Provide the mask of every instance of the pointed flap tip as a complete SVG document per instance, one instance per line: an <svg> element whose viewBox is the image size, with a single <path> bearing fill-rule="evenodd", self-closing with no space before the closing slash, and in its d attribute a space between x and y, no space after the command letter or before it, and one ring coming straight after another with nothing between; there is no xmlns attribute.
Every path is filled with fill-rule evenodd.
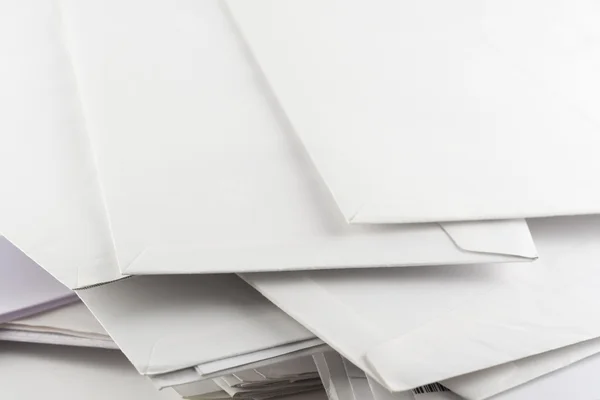
<svg viewBox="0 0 600 400"><path fill-rule="evenodd" d="M439 224L457 247L464 251L512 256L532 261L538 258L537 250L530 232L526 221L522 219L514 220L480 221L453 222L441 223Z"/></svg>

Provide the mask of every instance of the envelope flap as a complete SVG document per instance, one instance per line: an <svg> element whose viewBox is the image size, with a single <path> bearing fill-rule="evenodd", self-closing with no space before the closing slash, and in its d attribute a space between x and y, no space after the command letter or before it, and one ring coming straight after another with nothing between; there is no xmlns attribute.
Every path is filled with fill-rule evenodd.
<svg viewBox="0 0 600 400"><path fill-rule="evenodd" d="M597 55L585 58L586 62L573 63L575 49L570 49L558 57L564 68L550 73L556 63L520 44L518 53L501 37L515 25L527 26L507 35L539 46L537 25L519 12L504 11L492 1L449 3L437 0L410 2L380 0L372 4L336 1L304 2L289 0L226 1L243 37L295 131L302 139L349 223L407 223L496 219L600 213L600 190L586 182L593 181L600 166L596 151L600 143L597 126ZM568 25L546 43L555 53L556 42L572 43L574 34ZM590 46L578 45L591 55ZM554 28L555 18L546 16ZM581 38L594 38L594 34L585 34ZM537 17L538 7L531 7Z"/></svg>
<svg viewBox="0 0 600 400"><path fill-rule="evenodd" d="M466 251L509 255L531 259L537 258L537 251L527 224L525 220L521 219L517 220L481 221L472 221L456 223L440 223L440 225L458 247Z"/></svg>

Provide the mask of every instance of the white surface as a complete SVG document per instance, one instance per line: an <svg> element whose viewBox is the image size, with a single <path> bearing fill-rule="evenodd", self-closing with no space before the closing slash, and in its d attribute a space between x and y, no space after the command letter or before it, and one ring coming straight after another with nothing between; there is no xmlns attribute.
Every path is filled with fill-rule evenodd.
<svg viewBox="0 0 600 400"><path fill-rule="evenodd" d="M593 355L600 353L600 339L596 338L561 348L482 370L443 381L444 385L455 392L470 400L478 400L486 398L528 382L544 375L568 366L573 363Z"/></svg>
<svg viewBox="0 0 600 400"><path fill-rule="evenodd" d="M600 356L594 356L547 375L528 383L490 398L490 400L530 400L534 399L557 400L569 399L572 400L595 400L600 399L600 390L596 384L600 367Z"/></svg>
<svg viewBox="0 0 600 400"><path fill-rule="evenodd" d="M113 339L142 374L159 374L193 366L206 362L258 351L292 343L306 341L306 347L315 347L313 335L236 276L223 274L219 275L205 275L137 276L109 284L79 291L79 295Z"/></svg>
<svg viewBox="0 0 600 400"><path fill-rule="evenodd" d="M72 288L118 277L118 268L111 249L112 245L88 140L85 133L71 67L60 35L60 16L55 1L24 0L17 2L1 2L0 7L0 54L4 60L0 66L0 107L3 111L0 120L3 143L0 149L0 222L3 235L67 286Z"/></svg>
<svg viewBox="0 0 600 400"><path fill-rule="evenodd" d="M218 1L114 0L99 3L88 0L61 0L65 38L77 80L87 130L92 142L121 272L131 274L234 272L301 269L367 267L502 261L535 257L535 250L522 220L458 225L425 225L406 227L348 226L337 210L335 204L296 138L279 120L245 55Z"/></svg>
<svg viewBox="0 0 600 400"><path fill-rule="evenodd" d="M0 157L0 177L3 183L0 206L3 233L29 256L72 289L121 278L113 247L115 243L123 271L133 273L182 273L404 265L515 260L535 257L535 250L523 221L390 227L348 227L301 147L276 117L258 82L216 0L200 2L154 0L148 3L136 0L102 2L61 0L57 2L27 0L16 4L2 4L0 54L7 54L0 82L4 88L0 101L5 113L0 124L8 133L7 152ZM110 227L98 180L96 164L99 168L110 217Z"/></svg>
<svg viewBox="0 0 600 400"><path fill-rule="evenodd" d="M530 225L539 249L544 268L537 273L505 284L492 291L481 301L472 302L385 344L369 353L369 363L378 365L381 377L387 381L393 372L407 381L417 376L431 375L437 381L450 377L459 370L470 372L595 338L600 337L600 320L594 317L599 301L597 288L600 283L600 271L597 267L597 261L600 257L600 216L589 216L531 221ZM565 359L568 365L570 355L566 354Z"/></svg>
<svg viewBox="0 0 600 400"><path fill-rule="evenodd" d="M600 328L593 316L597 300L595 288L600 278L595 263L599 256L600 217L571 217L531 220L531 228L545 263L466 266L437 266L425 268L370 271L327 271L281 274L245 274L244 278L279 306L359 367L393 391L399 391L498 365L600 336ZM533 366L540 374L552 371L557 365L570 363L571 353L558 354L559 360L544 357L540 362L548 363L541 369L535 362ZM510 388L512 374L500 375ZM513 375L517 385L527 373ZM532 368L526 363L519 368Z"/></svg>
<svg viewBox="0 0 600 400"><path fill-rule="evenodd" d="M417 222L469 220L600 213L600 188L593 184L600 169L598 125L600 121L600 79L597 71L600 66L600 6L594 0L460 1L427 0L415 2L380 0L373 2L266 0L227 0L232 14L280 104L327 182L348 222Z"/></svg>
<svg viewBox="0 0 600 400"><path fill-rule="evenodd" d="M37 400L41 399L56 400L130 400L134 399L155 400L175 400L180 398L173 392L165 390L159 393L146 378L139 375L123 355L119 352L114 351L19 343L0 342L0 374L2 378L2 398L24 400Z"/></svg>

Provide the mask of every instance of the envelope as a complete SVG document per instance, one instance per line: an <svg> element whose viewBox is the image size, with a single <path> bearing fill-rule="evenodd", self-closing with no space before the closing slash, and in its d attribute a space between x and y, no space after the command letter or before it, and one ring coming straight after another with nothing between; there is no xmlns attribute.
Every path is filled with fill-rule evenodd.
<svg viewBox="0 0 600 400"><path fill-rule="evenodd" d="M287 361L295 360L302 355L309 355L321 351L327 347L320 339L313 337L308 339L279 346L275 348L269 348L253 352L238 355L225 359L221 359L200 364L195 367L198 373L204 376L210 376L214 374L238 371L240 367L248 368L252 367L257 368L268 367L268 365L275 363L281 363Z"/></svg>
<svg viewBox="0 0 600 400"><path fill-rule="evenodd" d="M15 247L5 238L0 235L0 324L19 318L25 317L77 301L77 295L59 282Z"/></svg>
<svg viewBox="0 0 600 400"><path fill-rule="evenodd" d="M486 399L515 387L522 385L546 375L562 369L589 357L600 353L600 337L536 355L468 374L442 381L444 385L453 391L461 394L464 398L472 400Z"/></svg>
<svg viewBox="0 0 600 400"><path fill-rule="evenodd" d="M598 130L600 45L597 23L600 13L597 3L590 0L566 1L527 1L525 6L516 1L447 2L440 0L405 2L386 0L371 2L264 0L256 2L226 0L234 21L274 95L329 187L348 223L396 223L493 219L600 213L600 190L593 184L600 166L595 149L600 145Z"/></svg>
<svg viewBox="0 0 600 400"><path fill-rule="evenodd" d="M0 327L0 341L16 342L35 343L66 346L84 347L105 349L114 350L118 350L117 345L109 339L103 339L92 337L87 337L79 335L61 334L51 332L37 331L28 331L11 329L7 329Z"/></svg>
<svg viewBox="0 0 600 400"><path fill-rule="evenodd" d="M406 227L350 227L338 216L335 206L303 150L293 143L293 136L280 125L233 34L232 29L216 1L193 3L183 15L172 1L143 2L145 13L138 13L138 1L121 2L61 1L59 7L52 3L22 2L19 7L4 5L1 51L10 55L2 83L8 96L1 101L6 113L1 125L8 132L7 147L13 150L0 160L2 182L6 189L1 198L0 218L5 236L70 288L81 288L122 278L126 274L210 272L411 265L532 259L537 255L523 220L488 223L425 225ZM186 79L133 79L133 73L141 78L146 73L187 73ZM102 155L113 150L137 154L124 166L125 153L108 161ZM132 137L146 128L127 124L148 122L153 130L143 137ZM178 102L206 105L206 113L198 113L196 108L174 106ZM198 191L183 181L190 177L211 189ZM116 202L132 212L125 218L111 206ZM140 177L134 170L149 159L153 162ZM130 98L148 90L157 96L142 96L153 101ZM122 171L116 181L109 179L117 164ZM113 139L118 132L118 146L100 146ZM23 108L40 118L21 118ZM117 197L110 188L122 178ZM219 134L196 135L199 128L203 133L219 129ZM184 205L168 203L176 199L187 199ZM139 255L145 253L130 266L131 254ZM130 30L130 20L136 20L137 30ZM181 20L189 21L188 30L181 28ZM157 143L167 138L174 146ZM139 90L120 91L140 84ZM109 76L112 83L97 85ZM166 128L169 120L177 129ZM159 204L175 206L170 211ZM119 263L112 251L115 244ZM31 230L33 224L45 229Z"/></svg>
<svg viewBox="0 0 600 400"><path fill-rule="evenodd" d="M59 393L62 400L101 400L105 399L118 400L140 399L149 400L177 400L178 396L172 391L158 391L144 378L138 375L120 352L95 349L44 345L24 343L12 343L0 342L0 351L3 361L0 365L0 373L2 380L3 397L9 399L42 399L51 398L53 394Z"/></svg>
<svg viewBox="0 0 600 400"><path fill-rule="evenodd" d="M159 374L195 366L206 362L284 345L308 341L307 347L314 346L314 336L234 275L220 275L162 276L138 276L105 285L78 291L78 294L141 374Z"/></svg>
<svg viewBox="0 0 600 400"><path fill-rule="evenodd" d="M378 373L382 380L387 380L390 373L402 377L406 382L425 371L436 380L449 378L459 371L470 372L600 337L600 321L592 315L598 301L597 288L600 277L596 264L600 253L600 220L597 216L562 220L553 220L530 222L536 241L546 265L544 273L510 282L491 291L484 300L466 305L429 322L403 336L393 339L371 351L368 356L368 363L378 366ZM449 360L457 354L450 348L467 352L471 355L462 361ZM418 356L418 361L408 365L403 362ZM390 359L398 362L397 366L390 369ZM440 327L444 329L444 339L439 338ZM424 367L435 360L435 368ZM398 354L402 354L402 361L395 358Z"/></svg>
<svg viewBox="0 0 600 400"><path fill-rule="evenodd" d="M595 384L600 366L600 356L594 356L559 370L523 385L490 398L494 400L525 400L541 398L549 400L560 400L568 398L573 399L595 399L599 397L600 391Z"/></svg>
<svg viewBox="0 0 600 400"><path fill-rule="evenodd" d="M149 375L149 377L156 386L160 389L164 388L201 382L217 377L229 374L234 374L245 371L252 368L259 370L265 368L268 372L268 367L273 364L279 364L297 360L298 358L330 350L330 348L322 343L319 339L314 338L307 340L251 353L249 353L257 359L261 356L260 360L246 364L240 363L247 355L236 356L211 362L200 364L192 368L188 368L170 372L170 373ZM220 369L212 368L218 365L220 367L227 365L228 369ZM280 356L268 357L274 353L280 353ZM319 342L313 347L306 346L312 346L315 342ZM300 348L302 350L294 350Z"/></svg>
<svg viewBox="0 0 600 400"><path fill-rule="evenodd" d="M3 200L6 236L35 260L72 287L83 287L113 280L128 274L184 273L393 266L534 259L536 254L523 221L395 227L349 227L340 216L331 197L301 146L279 120L249 63L217 1L190 3L184 13L171 1L90 2L64 0L58 12L47 5L33 15L6 15L28 22L33 37L11 67L16 70L24 64L37 66L31 74L6 77L8 86L20 97L40 97L31 113L42 113L47 119L30 123L8 140L14 151L1 161L9 192ZM53 238L35 236L23 222L24 215L53 232ZM114 243L120 271L115 270L113 255L106 251ZM15 106L8 102L9 114L19 115ZM39 87L50 87L43 96L38 96ZM32 13L33 5L20 7ZM6 37L20 37L8 31ZM23 188L25 178L32 184ZM135 19L136 30L129 29Z"/></svg>
<svg viewBox="0 0 600 400"><path fill-rule="evenodd" d="M123 279L115 256L111 232L90 142L85 132L84 109L80 101L71 59L65 46L64 35L69 5L56 2L23 1L16 5L3 4L0 14L0 54L6 54L5 73L1 74L3 117L0 121L2 130L7 132L6 147L12 150L0 159L0 177L3 185L0 200L0 218L3 234L26 254L70 288L77 288L80 296L140 372L151 374L191 367L203 362L265 350L298 342L309 348L315 345L315 337L234 276L212 277L164 277ZM214 336L202 346L200 339L218 333L221 343L228 334L232 342L229 348L211 346ZM267 327L273 324L281 327L276 333ZM248 328L241 341L239 332ZM207 286L203 294L197 291ZM221 324L226 321L229 329Z"/></svg>
<svg viewBox="0 0 600 400"><path fill-rule="evenodd" d="M2 328L26 331L31 331L64 334L110 340L109 336L87 308L82 302L78 302L67 305L48 311L0 325Z"/></svg>
<svg viewBox="0 0 600 400"><path fill-rule="evenodd" d="M372 271L327 271L281 274L244 274L243 278L290 315L371 376L392 391L404 391L418 386L487 368L597 337L600 333L595 326L596 321L588 315L595 302L594 288L597 272L593 265L599 254L600 219L596 217L571 217L534 220L530 221L536 242L544 261L525 267L518 264L491 265L437 266L420 269L396 269ZM568 362L568 357L552 361L545 368L552 370L552 363ZM453 351L471 354L468 358L458 356Z"/></svg>

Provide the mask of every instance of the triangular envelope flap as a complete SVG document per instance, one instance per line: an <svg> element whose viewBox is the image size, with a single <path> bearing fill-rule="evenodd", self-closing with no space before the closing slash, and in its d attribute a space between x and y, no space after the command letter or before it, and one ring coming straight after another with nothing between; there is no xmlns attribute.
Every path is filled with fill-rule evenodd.
<svg viewBox="0 0 600 400"><path fill-rule="evenodd" d="M247 63L217 2L195 2L184 18L177 7L168 1L152 3L141 18L135 3L112 2L66 1L63 10L67 36L77 75L89 133L93 144L121 272L129 274L248 272L271 270L424 265L434 264L513 261L516 257L479 248L465 252L436 224L416 226L349 226L340 216L305 153L276 120L252 69ZM160 79L143 79L146 73L164 77ZM201 110L180 105L202 104ZM133 17L139 29L129 29ZM197 133L219 131L219 135Z"/></svg>
<svg viewBox="0 0 600 400"><path fill-rule="evenodd" d="M234 275L194 275L190 276L133 277L106 285L79 291L79 295L106 330L140 372L144 374L159 374L196 365L208 361L312 338L312 334L297 323ZM220 346L214 346L215 341L219 341ZM245 332L242 338L239 332Z"/></svg>
<svg viewBox="0 0 600 400"><path fill-rule="evenodd" d="M519 220L477 221L473 221L454 223L440 223L440 225L460 249L467 251L511 255L531 259L537 258L537 251L526 221L519 218Z"/></svg>
<svg viewBox="0 0 600 400"><path fill-rule="evenodd" d="M553 62L539 62L524 66L522 54L532 53L523 45L518 53L511 52L510 41L503 40L502 31L511 31L512 21L523 17L517 12L498 12L493 1L453 4L437 0L412 2L377 1L375 6L358 3L347 4L333 0L315 3L274 0L255 1L227 0L233 17L294 129L303 140L349 223L394 223L456 221L599 213L600 191L589 183L600 166L595 150L600 143L596 129L598 94L585 85L590 81L596 86L597 57L554 72ZM595 35L582 35L580 48L587 48ZM528 21L523 32L533 44L531 32L537 30ZM570 29L561 30L560 41L571 42ZM547 71L542 82L535 66L539 64ZM579 78L576 85L570 84L579 71L587 78ZM570 60L573 51L566 51L560 60ZM591 117L577 109L580 102Z"/></svg>
<svg viewBox="0 0 600 400"><path fill-rule="evenodd" d="M0 180L2 184L0 199L0 228L5 237L64 284L71 288L112 280L119 277L114 260L113 251L89 143L85 133L74 78L60 32L60 17L55 2L28 1L2 4L0 15L0 52L3 56L3 72L0 76L0 105L3 110L0 127L3 132L2 155L0 159Z"/></svg>

